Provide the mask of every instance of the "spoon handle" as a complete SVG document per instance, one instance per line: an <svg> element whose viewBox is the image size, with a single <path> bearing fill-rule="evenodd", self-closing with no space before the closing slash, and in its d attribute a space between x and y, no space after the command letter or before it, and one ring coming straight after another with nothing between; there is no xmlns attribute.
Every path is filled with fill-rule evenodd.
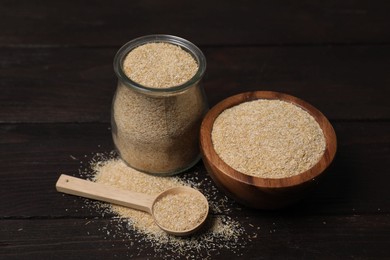
<svg viewBox="0 0 390 260"><path fill-rule="evenodd" d="M79 196L96 200L107 202L151 213L152 204L155 198L149 195L119 189L109 186L101 184L62 174L57 181L56 186L57 191L62 192L68 194Z"/></svg>

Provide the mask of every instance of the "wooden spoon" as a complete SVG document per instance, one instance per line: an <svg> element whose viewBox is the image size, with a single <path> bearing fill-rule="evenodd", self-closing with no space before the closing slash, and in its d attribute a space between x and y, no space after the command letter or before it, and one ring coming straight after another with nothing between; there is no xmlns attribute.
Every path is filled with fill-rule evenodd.
<svg viewBox="0 0 390 260"><path fill-rule="evenodd" d="M170 234L178 236L184 236L192 234L200 228L207 218L209 207L207 199L201 192L189 187L177 187L169 189L155 196L119 189L101 184L62 174L59 178L56 184L57 191L73 195L111 203L143 211L152 215L156 223L161 229ZM186 193L201 198L207 207L206 213L204 215L196 225L185 230L172 230L161 225L156 219L154 212L154 204L167 195L175 195L179 193Z"/></svg>

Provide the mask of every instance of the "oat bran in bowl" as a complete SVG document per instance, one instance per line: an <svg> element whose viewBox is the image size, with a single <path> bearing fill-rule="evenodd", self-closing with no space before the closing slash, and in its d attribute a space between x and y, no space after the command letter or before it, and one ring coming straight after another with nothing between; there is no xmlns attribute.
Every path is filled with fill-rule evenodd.
<svg viewBox="0 0 390 260"><path fill-rule="evenodd" d="M282 93L267 91L258 91L239 94L228 98L220 102L209 111L202 122L200 136L201 149L205 166L214 181L225 193L239 202L250 207L264 209L275 209L288 206L302 199L332 162L336 152L337 146L336 136L332 126L324 115L317 109L301 99Z"/></svg>

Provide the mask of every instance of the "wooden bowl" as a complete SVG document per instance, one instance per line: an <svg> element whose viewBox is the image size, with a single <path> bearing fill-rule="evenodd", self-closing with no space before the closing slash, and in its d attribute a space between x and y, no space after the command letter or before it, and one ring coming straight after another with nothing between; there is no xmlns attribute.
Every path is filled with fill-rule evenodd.
<svg viewBox="0 0 390 260"><path fill-rule="evenodd" d="M239 94L228 98L215 105L206 115L202 123L200 133L200 145L204 163L207 170L218 187L235 200L247 206L262 209L276 209L288 206L300 200L306 194L309 189L325 171L331 163L335 156L337 145L336 135L332 126L324 115L314 107L300 99L286 94L268 91L257 91ZM313 116L320 126L324 134L326 142L325 152L318 162L310 169L295 176L277 179L256 177L244 174L234 169L224 162L217 154L213 146L211 136L213 125L215 120L224 110L244 102L256 100L258 99L275 99L289 102L298 106L306 111Z"/></svg>

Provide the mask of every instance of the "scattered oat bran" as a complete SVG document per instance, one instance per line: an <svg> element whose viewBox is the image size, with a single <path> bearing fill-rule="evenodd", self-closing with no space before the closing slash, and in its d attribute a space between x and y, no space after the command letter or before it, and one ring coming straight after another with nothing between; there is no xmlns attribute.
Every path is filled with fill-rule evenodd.
<svg viewBox="0 0 390 260"><path fill-rule="evenodd" d="M266 178L282 178L296 175L311 168L320 158L324 152L326 144L324 135L319 125L311 115L301 108L291 103L279 100L271 100L261 99L243 103L223 111L214 122L212 133L212 140L215 150L222 160L236 170L248 175Z"/></svg>
<svg viewBox="0 0 390 260"><path fill-rule="evenodd" d="M191 79L196 73L198 69L198 65L193 57L179 46L172 44L159 42L157 43L147 43L137 47L129 52L123 63L123 69L127 77L136 82L144 86L154 88L168 88L180 85Z"/></svg>
<svg viewBox="0 0 390 260"><path fill-rule="evenodd" d="M116 187L117 188L129 190L136 192L152 195L157 195L166 190L172 188L179 186L184 186L185 184L178 179L175 178L169 179L146 174L129 167L120 159L114 159L101 162L94 166L94 170L97 174L93 177L95 182ZM119 215L131 219L136 228L143 232L151 232L162 233L159 227L155 224L152 216L148 213L116 205L112 205L112 210Z"/></svg>
<svg viewBox="0 0 390 260"><path fill-rule="evenodd" d="M229 216L233 202L219 192L207 175L200 182L197 172L181 175L181 177L161 177L144 174L129 167L113 152L106 154L96 154L90 162L88 169L80 170L81 175L94 181L119 188L150 194L157 194L166 189L182 185L195 187L205 186L203 191L209 202L210 214L200 232L188 237L178 237L169 235L156 226L151 216L147 213L123 207L85 199L88 208L101 212L103 217L114 214L110 225L98 229L107 235L103 239L111 239L110 237L124 241L129 251L124 253L130 256L140 256L147 251L152 252L147 256L165 259L180 259L184 258L191 259L210 259L212 255L227 251L236 255L241 255L246 245L249 241L247 232L241 224ZM97 217L92 221L98 221Z"/></svg>

